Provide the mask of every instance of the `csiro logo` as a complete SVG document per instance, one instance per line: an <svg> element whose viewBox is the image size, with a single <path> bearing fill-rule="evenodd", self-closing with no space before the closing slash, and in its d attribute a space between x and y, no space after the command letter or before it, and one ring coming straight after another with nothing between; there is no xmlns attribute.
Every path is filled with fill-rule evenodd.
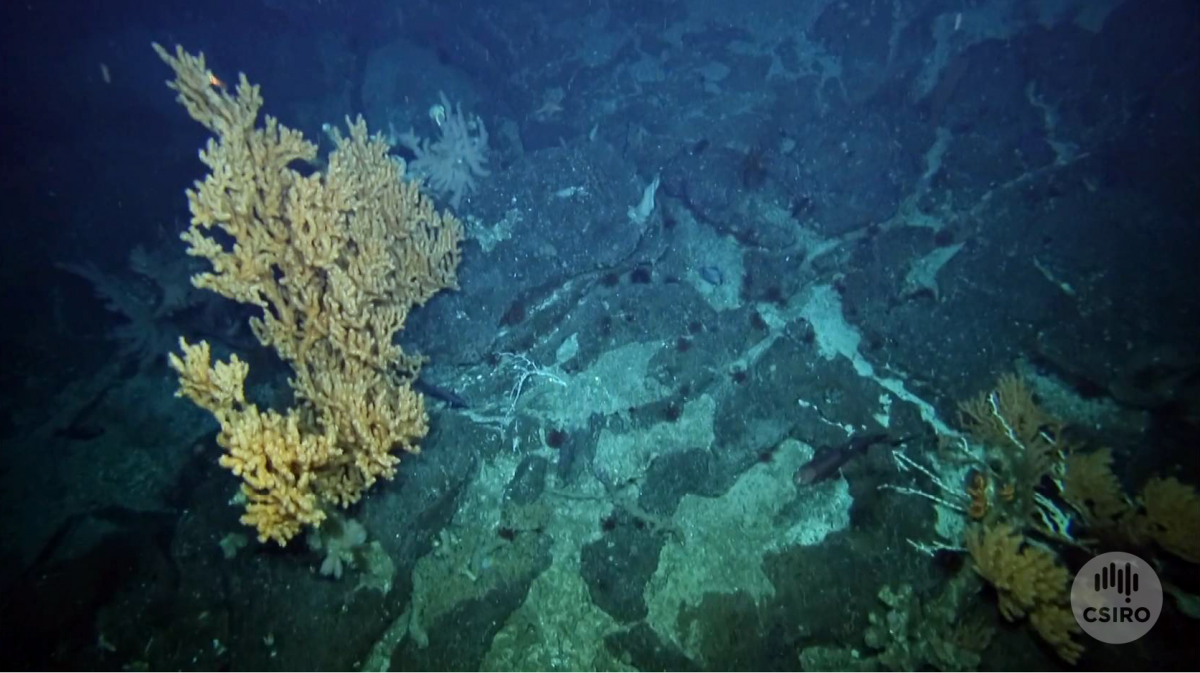
<svg viewBox="0 0 1200 673"><path fill-rule="evenodd" d="M1109 552L1098 556L1086 563L1075 576L1071 593L1071 603L1076 620L1085 633L1105 643L1120 644L1131 642L1146 634L1155 624L1162 610L1163 597L1162 586L1153 568L1139 557L1125 552Z"/></svg>

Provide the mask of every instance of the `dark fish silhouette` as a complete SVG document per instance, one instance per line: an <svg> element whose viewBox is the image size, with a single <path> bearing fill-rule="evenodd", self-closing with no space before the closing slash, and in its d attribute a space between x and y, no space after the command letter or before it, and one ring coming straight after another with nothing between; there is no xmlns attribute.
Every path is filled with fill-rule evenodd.
<svg viewBox="0 0 1200 673"><path fill-rule="evenodd" d="M115 387L115 382L101 389L94 397L74 412L70 419L63 425L54 430L54 436L72 441L87 441L98 437L104 434L106 428L92 417L109 391Z"/></svg>
<svg viewBox="0 0 1200 673"><path fill-rule="evenodd" d="M796 486L810 485L835 475L841 467L852 458L865 452L870 447L877 444L887 443L895 447L911 439L911 436L893 440L888 433L881 433L859 434L851 436L845 443L824 449L816 453L812 459L797 469L793 476L793 480Z"/></svg>
<svg viewBox="0 0 1200 673"><path fill-rule="evenodd" d="M470 408L470 403L465 399L453 391L436 385L419 378L415 382L414 387L420 392L433 398L444 402L451 408Z"/></svg>

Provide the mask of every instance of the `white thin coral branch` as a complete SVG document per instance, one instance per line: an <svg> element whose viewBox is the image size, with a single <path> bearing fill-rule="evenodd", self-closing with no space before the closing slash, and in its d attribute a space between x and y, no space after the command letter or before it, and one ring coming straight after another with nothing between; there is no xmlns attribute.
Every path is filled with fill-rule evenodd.
<svg viewBox="0 0 1200 673"><path fill-rule="evenodd" d="M524 388L526 381L532 377L540 377L545 378L558 385L563 387L567 385L566 381L549 369L538 365L525 355L503 351L500 355L505 363L517 372L517 377L509 393L509 406L503 422L505 426L509 424L515 414L517 403Z"/></svg>

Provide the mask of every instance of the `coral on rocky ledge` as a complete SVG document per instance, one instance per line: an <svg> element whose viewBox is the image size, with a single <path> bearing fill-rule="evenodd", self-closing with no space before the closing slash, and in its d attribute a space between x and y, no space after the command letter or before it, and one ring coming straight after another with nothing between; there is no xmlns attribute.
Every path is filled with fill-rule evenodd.
<svg viewBox="0 0 1200 673"><path fill-rule="evenodd" d="M1083 651L1083 645L1071 637L1081 631L1069 608L1068 571L1057 563L1055 555L1045 549L1027 544L1023 536L1006 523L989 526L977 526L967 533L967 546L977 572L997 589L1001 612L1010 622L1028 616L1031 624L1041 637L1054 648L1061 658L1071 663L1076 662Z"/></svg>
<svg viewBox="0 0 1200 673"><path fill-rule="evenodd" d="M379 135L369 136L362 118L348 124L348 137L334 132L336 144L323 171L298 171L291 165L316 159L317 146L268 115L263 126L257 125L262 99L258 88L241 75L234 94L206 67L203 55L194 56L177 47L174 56L155 44L158 54L176 73L168 83L191 116L215 134L199 156L211 172L187 192L192 219L182 237L190 255L207 259L212 270L192 276L193 285L262 309L250 324L261 344L273 347L292 368L296 406L281 414L246 401L242 387L249 367L237 358L211 365L209 345L181 342L183 357L172 354L169 361L180 377L180 393L213 413L222 427L217 441L227 450L220 463L242 478L246 512L241 521L257 529L259 538L285 544L305 525L320 525L327 506L352 504L379 478L392 478L399 460L394 451L416 452L428 426L422 397L411 388L422 359L405 353L394 341L410 310L444 288L455 288L462 228L456 219L436 212L417 184L404 179L404 167L389 156L389 146Z"/></svg>

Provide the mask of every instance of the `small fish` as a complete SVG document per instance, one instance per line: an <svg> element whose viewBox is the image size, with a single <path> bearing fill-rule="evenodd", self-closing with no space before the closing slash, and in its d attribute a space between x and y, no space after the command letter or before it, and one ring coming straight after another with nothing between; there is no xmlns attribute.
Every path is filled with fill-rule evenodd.
<svg viewBox="0 0 1200 673"><path fill-rule="evenodd" d="M723 274L718 266L706 266L699 269L698 273L702 279L712 285L718 286L723 284L724 281Z"/></svg>
<svg viewBox="0 0 1200 673"><path fill-rule="evenodd" d="M459 408L461 409L470 408L470 403L464 398L453 391L428 382L423 379L418 378L415 383L414 387L420 392L433 398L444 402L451 408Z"/></svg>
<svg viewBox="0 0 1200 673"><path fill-rule="evenodd" d="M54 436L72 441L88 441L99 437L105 433L105 427L92 418L107 394L116 385L113 383L100 390L93 398L76 410L66 424L54 430Z"/></svg>
<svg viewBox="0 0 1200 673"><path fill-rule="evenodd" d="M854 457L865 452L871 446L882 443L898 446L912 438L891 439L887 433L873 433L869 434L857 434L849 438L845 443L817 452L812 459L797 469L792 478L797 487L810 485L831 477L837 473L844 464Z"/></svg>
<svg viewBox="0 0 1200 673"><path fill-rule="evenodd" d="M105 430L103 426L94 423L84 422L74 422L63 427L55 429L54 436L72 441L88 441L96 438L104 434Z"/></svg>

